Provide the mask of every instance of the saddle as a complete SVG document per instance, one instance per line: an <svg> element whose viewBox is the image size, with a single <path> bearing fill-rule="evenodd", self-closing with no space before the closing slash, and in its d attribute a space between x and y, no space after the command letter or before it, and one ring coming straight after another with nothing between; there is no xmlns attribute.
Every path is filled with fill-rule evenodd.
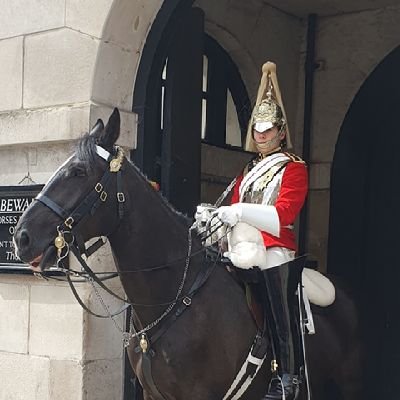
<svg viewBox="0 0 400 400"><path fill-rule="evenodd" d="M229 251L224 253L225 257L229 258L234 266L240 269L249 270L256 266L262 270L266 269L271 267L268 262L267 254L261 234L259 230L247 224L241 222L236 224L228 238L228 243ZM328 278L318 271L308 268L304 268L302 276L302 282L304 290L304 295L311 303L321 307L326 307L332 304L335 299L335 288L332 282Z"/></svg>

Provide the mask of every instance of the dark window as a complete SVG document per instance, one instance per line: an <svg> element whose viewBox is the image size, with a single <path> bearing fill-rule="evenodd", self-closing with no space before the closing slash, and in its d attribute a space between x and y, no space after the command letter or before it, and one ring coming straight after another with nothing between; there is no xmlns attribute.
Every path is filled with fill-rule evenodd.
<svg viewBox="0 0 400 400"><path fill-rule="evenodd" d="M203 70L204 80L206 83L203 88L203 119L205 122L203 129L204 135L202 138L205 142L213 145L225 147L226 146L243 147L248 122L251 112L251 106L244 83L236 66L228 53L210 36L206 34L204 57L207 68Z"/></svg>
<svg viewBox="0 0 400 400"><path fill-rule="evenodd" d="M202 101L202 118L201 137L204 143L222 147L227 147L242 148L243 146L246 134L248 121L251 113L251 108L246 89L239 72L233 61L227 52L212 38L205 33L203 64ZM168 59L164 63L161 82L160 123L160 132L162 137L163 123L164 99Z"/></svg>

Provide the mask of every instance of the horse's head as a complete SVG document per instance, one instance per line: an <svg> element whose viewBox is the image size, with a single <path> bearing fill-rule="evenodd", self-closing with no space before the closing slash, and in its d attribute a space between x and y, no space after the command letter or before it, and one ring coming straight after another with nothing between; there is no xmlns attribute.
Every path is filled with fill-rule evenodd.
<svg viewBox="0 0 400 400"><path fill-rule="evenodd" d="M119 111L115 109L105 127L102 121L98 120L89 134L82 138L75 153L54 173L36 199L21 217L16 228L14 239L17 256L38 271L55 264L57 251L56 247L60 245L65 232L72 231L73 235L67 234L84 242L95 236L108 235L115 229L118 218L118 203L124 202L124 195L120 193L116 197L119 188L120 172L117 172L123 161L123 155L122 150L114 146L120 131L120 120Z"/></svg>

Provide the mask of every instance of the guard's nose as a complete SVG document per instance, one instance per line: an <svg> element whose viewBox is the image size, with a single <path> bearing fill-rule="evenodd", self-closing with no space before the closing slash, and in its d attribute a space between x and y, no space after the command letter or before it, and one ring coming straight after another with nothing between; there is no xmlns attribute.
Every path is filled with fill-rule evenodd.
<svg viewBox="0 0 400 400"><path fill-rule="evenodd" d="M19 251L23 251L29 248L29 246L31 242L29 235L26 229L22 229L22 230L17 231L14 236L14 239L16 244Z"/></svg>

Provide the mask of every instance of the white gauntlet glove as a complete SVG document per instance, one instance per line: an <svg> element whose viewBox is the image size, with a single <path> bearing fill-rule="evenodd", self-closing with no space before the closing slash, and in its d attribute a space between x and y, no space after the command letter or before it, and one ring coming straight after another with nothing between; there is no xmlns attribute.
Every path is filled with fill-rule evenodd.
<svg viewBox="0 0 400 400"><path fill-rule="evenodd" d="M241 221L253 226L258 229L269 233L277 237L280 235L280 223L278 214L275 207L270 205L263 205L247 203L236 203L230 206L225 206L218 208L217 213L219 219L223 222L231 226L235 226L237 222Z"/></svg>
<svg viewBox="0 0 400 400"><path fill-rule="evenodd" d="M223 206L218 208L217 213L218 218L224 223L230 226L234 226L240 220L241 216L241 209L237 207L231 206Z"/></svg>

